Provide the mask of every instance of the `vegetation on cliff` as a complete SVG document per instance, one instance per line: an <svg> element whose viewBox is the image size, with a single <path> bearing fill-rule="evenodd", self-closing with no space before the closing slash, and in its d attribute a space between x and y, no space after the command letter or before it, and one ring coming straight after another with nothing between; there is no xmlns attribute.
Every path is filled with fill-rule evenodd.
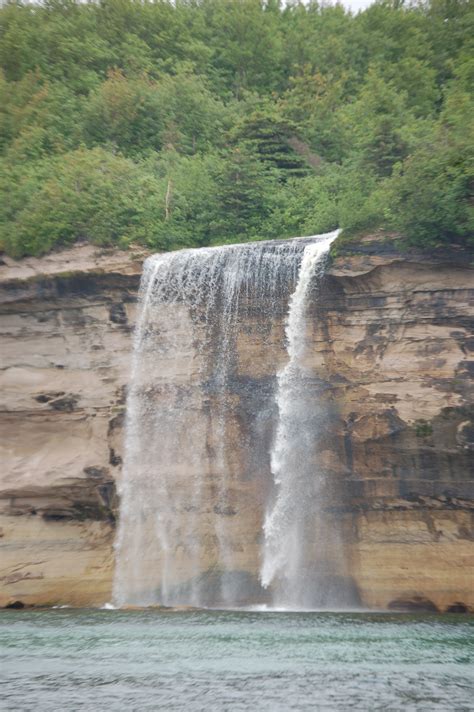
<svg viewBox="0 0 474 712"><path fill-rule="evenodd" d="M378 226L402 232L411 244L425 246L472 241L474 218L470 193L473 181L473 62L474 11L470 0L434 0L406 5L398 0L382 0L355 16L340 5L328 6L315 2L283 4L276 0L186 0L147 2L136 0L101 0L94 2L51 0L32 5L14 0L0 8L0 246L12 255L38 254L83 238L100 245L139 243L162 249L322 232L340 226L354 232Z"/></svg>

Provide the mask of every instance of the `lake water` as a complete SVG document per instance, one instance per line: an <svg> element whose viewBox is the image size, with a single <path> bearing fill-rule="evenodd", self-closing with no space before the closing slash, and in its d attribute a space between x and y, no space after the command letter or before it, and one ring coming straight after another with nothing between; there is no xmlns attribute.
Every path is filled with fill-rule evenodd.
<svg viewBox="0 0 474 712"><path fill-rule="evenodd" d="M20 711L131 710L273 712L296 710L383 710L387 712L398 710L474 710L474 618L460 615L443 616L364 613L211 612L41 610L0 612L0 709Z"/></svg>

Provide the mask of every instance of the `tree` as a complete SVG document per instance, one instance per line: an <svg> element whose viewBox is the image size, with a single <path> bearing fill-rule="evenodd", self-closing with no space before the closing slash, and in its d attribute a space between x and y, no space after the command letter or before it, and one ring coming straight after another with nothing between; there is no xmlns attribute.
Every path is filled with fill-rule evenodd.
<svg viewBox="0 0 474 712"><path fill-rule="evenodd" d="M338 80L331 75L324 75L319 72L314 72L308 64L300 68L299 73L289 77L288 87L280 101L281 110L284 116L289 118L297 128L298 132L308 142L310 147L320 158L330 161L340 161L344 157L345 149L345 139L342 124L338 117L337 112L345 102L349 73L343 73Z"/></svg>
<svg viewBox="0 0 474 712"><path fill-rule="evenodd" d="M74 0L6 0L0 10L0 229L6 249L17 254L40 253L79 238L106 244L126 244L132 238L161 249L314 232L338 226L354 232L378 226L402 231L413 245L467 240L471 222L469 157L474 138L468 131L474 74L473 62L474 10L471 0L377 1L360 13L314 0L283 3L279 0Z"/></svg>
<svg viewBox="0 0 474 712"><path fill-rule="evenodd" d="M107 79L91 95L85 110L84 133L87 143L93 145L109 143L129 155L148 149L159 150L163 143L163 134L166 125L165 108L160 100L156 84L145 77L129 80L120 69L110 70Z"/></svg>
<svg viewBox="0 0 474 712"><path fill-rule="evenodd" d="M101 37L98 31L94 5L73 0L47 0L41 5L23 5L15 0L6 4L0 14L0 62L9 80L20 80L27 72L39 69L43 76L54 81L65 82L75 93L84 94L95 86L105 74L107 67L114 62L113 50Z"/></svg>
<svg viewBox="0 0 474 712"><path fill-rule="evenodd" d="M242 117L233 127L230 133L230 140L233 145L245 145L247 151L251 153L270 169L277 170L282 180L295 176L302 176L308 173L308 166L302 158L292 147L291 143L296 133L296 126L290 121L282 117L275 105L269 102L259 102L258 106Z"/></svg>
<svg viewBox="0 0 474 712"><path fill-rule="evenodd" d="M92 94L85 111L85 138L90 145L110 143L127 155L131 156L149 151L172 147L183 153L191 154L211 146L225 119L226 113L225 107L209 93L205 80L190 73L184 68L175 76L164 76L158 81L144 75L138 78L127 78L121 70L111 70L106 81Z"/></svg>
<svg viewBox="0 0 474 712"><path fill-rule="evenodd" d="M244 146L236 146L223 162L216 176L217 188L217 202L219 210L214 222L213 231L215 240L220 241L228 239L239 241L248 239L257 235L259 226L269 214L271 202L271 193L276 184L276 179L254 155Z"/></svg>
<svg viewBox="0 0 474 712"><path fill-rule="evenodd" d="M173 246L201 246L209 244L213 236L214 222L219 212L217 178L220 174L223 160L214 154L183 156L171 149L155 157L151 157L147 163L147 169L153 172L159 185L161 217L155 228L160 241L169 240Z"/></svg>
<svg viewBox="0 0 474 712"><path fill-rule="evenodd" d="M405 123L415 121L408 108L405 93L398 93L393 84L387 81L374 69L370 69L357 101L341 109L338 117L342 122L345 130L347 151L351 148L355 160L359 162L363 168L372 170L380 177L385 177L391 174L393 165L408 155L409 149L402 129Z"/></svg>
<svg viewBox="0 0 474 712"><path fill-rule="evenodd" d="M44 79L39 71L29 72L21 79L15 82L8 82L0 69L0 152L8 151L9 161L33 160L49 154L64 151L76 145L79 137L77 117L81 115L81 103L63 84L50 82Z"/></svg>
<svg viewBox="0 0 474 712"><path fill-rule="evenodd" d="M171 247L164 237L158 238L157 225L163 217L159 200L160 186L152 175L125 158L113 155L100 148L91 150L81 149L28 166L27 170L3 168L0 175L0 188L3 208L0 214L0 243L11 255L40 254L49 251L52 247L71 244L79 240L86 240L99 245L118 245L123 247L136 241L162 248Z"/></svg>
<svg viewBox="0 0 474 712"><path fill-rule="evenodd" d="M208 29L207 41L213 50L212 64L224 81L226 86L239 98L244 89L267 91L277 87L280 79L280 57L282 42L279 26L279 16L273 3L267 6L260 0L203 0L202 5Z"/></svg>
<svg viewBox="0 0 474 712"><path fill-rule="evenodd" d="M456 88L450 91L438 125L429 140L403 162L389 185L386 211L391 224L405 236L411 244L426 246L455 243L474 243L474 206L472 200L474 192L474 131L472 121L474 106L472 96Z"/></svg>

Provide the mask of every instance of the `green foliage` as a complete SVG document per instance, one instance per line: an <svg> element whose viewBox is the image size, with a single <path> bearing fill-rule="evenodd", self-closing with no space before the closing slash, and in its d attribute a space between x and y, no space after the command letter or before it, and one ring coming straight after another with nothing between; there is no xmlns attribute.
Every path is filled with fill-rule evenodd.
<svg viewBox="0 0 474 712"><path fill-rule="evenodd" d="M272 237L289 237L297 235L311 235L331 231L339 226L339 203L341 172L336 167L332 169L315 177L309 176L302 179L294 179L285 184L274 195L274 204L271 216L266 225L265 236Z"/></svg>
<svg viewBox="0 0 474 712"><path fill-rule="evenodd" d="M433 428L431 424L427 421L423 419L419 419L415 421L415 431L416 437L421 438L425 438L431 436L433 432Z"/></svg>
<svg viewBox="0 0 474 712"><path fill-rule="evenodd" d="M217 201L219 208L213 230L215 237L214 241L221 242L222 238L237 241L243 241L258 235L259 228L269 214L271 192L276 182L274 176L266 170L264 163L257 158L246 146L237 146L225 159L217 176Z"/></svg>
<svg viewBox="0 0 474 712"><path fill-rule="evenodd" d="M354 156L363 169L372 171L379 177L389 176L395 163L403 159L408 153L409 148L403 134L404 123L413 119L407 107L404 93L399 93L394 86L369 67L368 73L357 100L342 109L339 114L345 130L346 146L353 145Z"/></svg>
<svg viewBox="0 0 474 712"><path fill-rule="evenodd" d="M36 3L7 0L0 10L0 247L13 255L37 254L84 239L100 245L142 243L159 250L324 232L339 226L354 240L360 231L384 228L400 232L408 244L425 247L473 244L473 158L474 12L471 0L434 0L406 5L398 0L379 0L356 16L339 4L281 3L277 0L99 0L46 0Z"/></svg>
<svg viewBox="0 0 474 712"><path fill-rule="evenodd" d="M268 168L279 170L281 179L287 179L293 176L303 176L308 172L306 162L291 146L291 138L297 134L296 125L284 118L274 105L269 102L260 102L258 106L249 110L231 130L230 135L233 145L245 144L247 151L251 153Z"/></svg>
<svg viewBox="0 0 474 712"><path fill-rule="evenodd" d="M221 78L223 85L229 87L239 98L245 89L256 90L265 93L277 88L282 71L281 55L283 43L278 6L271 2L266 4L259 0L202 0L201 7L206 23L205 38L206 44L212 48L212 57L211 62L215 71Z"/></svg>
<svg viewBox="0 0 474 712"><path fill-rule="evenodd" d="M71 93L66 85L58 83L52 83L44 79L39 71L29 72L16 82L8 82L0 69L0 151L8 152L10 161L31 160L56 152L62 152L74 146L78 137L78 132L76 118L81 109L81 101Z"/></svg>
<svg viewBox="0 0 474 712"><path fill-rule="evenodd" d="M474 103L471 96L456 87L448 93L443 111L434 131L427 140L400 165L393 179L387 187L387 201L386 214L391 225L405 236L411 244L429 247L452 243L474 243L474 205L472 200L474 184L474 126L472 120L474 113Z"/></svg>
<svg viewBox="0 0 474 712"><path fill-rule="evenodd" d="M221 171L222 160L217 156L209 154L204 155L182 156L172 149L151 157L146 164L147 169L153 172L159 182L162 207L162 217L155 227L155 239L159 242L168 241L175 246L202 246L211 243L214 222L219 214L219 206L217 202L217 177Z"/></svg>
<svg viewBox="0 0 474 712"><path fill-rule="evenodd" d="M121 70L111 70L106 80L91 95L85 112L84 135L89 144L111 144L126 155L144 153L149 149L156 150L173 147L185 153L193 153L211 146L213 137L220 128L225 116L225 108L208 90L203 79L181 70L176 76L163 76L159 82L144 75L130 80Z"/></svg>
<svg viewBox="0 0 474 712"><path fill-rule="evenodd" d="M154 177L127 159L107 152L100 147L91 150L81 149L50 159L46 159L25 169L18 167L12 170L4 170L0 175L1 209L0 218L0 243L7 251L16 256L41 254L57 246L70 244L78 240L86 240L99 245L117 244L123 247L137 241L164 249L171 246L166 239L158 235L156 227L163 218L160 185Z"/></svg>

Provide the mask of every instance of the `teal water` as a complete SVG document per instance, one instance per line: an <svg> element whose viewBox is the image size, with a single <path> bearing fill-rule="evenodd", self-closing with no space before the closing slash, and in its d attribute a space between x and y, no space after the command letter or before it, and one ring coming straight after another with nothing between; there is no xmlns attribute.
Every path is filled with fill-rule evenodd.
<svg viewBox="0 0 474 712"><path fill-rule="evenodd" d="M465 616L426 616L397 614L327 613L226 612L94 611L52 610L44 611L1 611L0 616L0 709L20 711L131 710L270 712L318 710L385 710L460 710L474 710L474 618Z"/></svg>

